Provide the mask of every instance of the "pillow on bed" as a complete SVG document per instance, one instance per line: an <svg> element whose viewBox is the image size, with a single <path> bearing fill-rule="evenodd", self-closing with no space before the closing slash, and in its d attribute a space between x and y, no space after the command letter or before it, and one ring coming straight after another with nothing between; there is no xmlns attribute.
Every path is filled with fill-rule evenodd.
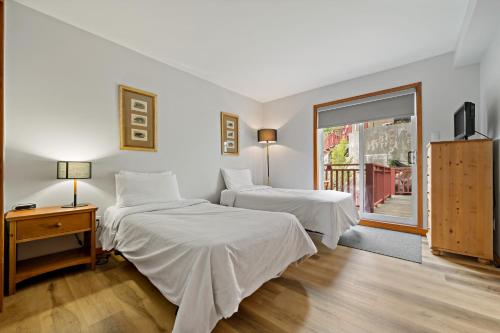
<svg viewBox="0 0 500 333"><path fill-rule="evenodd" d="M248 169L221 169L222 175L226 185L226 188L230 190L239 188L245 186L250 186L254 185L252 181L251 171Z"/></svg>
<svg viewBox="0 0 500 333"><path fill-rule="evenodd" d="M171 173L153 173L147 174L126 172L115 175L116 189L117 205L121 207L128 207L151 203L159 203L163 202L176 201L181 199L176 176Z"/></svg>

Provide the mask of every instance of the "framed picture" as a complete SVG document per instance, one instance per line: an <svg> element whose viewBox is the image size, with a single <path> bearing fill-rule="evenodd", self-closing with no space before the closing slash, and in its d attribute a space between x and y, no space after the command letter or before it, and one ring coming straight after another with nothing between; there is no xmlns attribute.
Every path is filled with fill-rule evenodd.
<svg viewBox="0 0 500 333"><path fill-rule="evenodd" d="M133 113L131 115L131 125L134 126L147 127L147 116L146 116Z"/></svg>
<svg viewBox="0 0 500 333"><path fill-rule="evenodd" d="M222 154L227 155L239 155L239 119L238 115L233 114L229 113L221 112L221 150Z"/></svg>
<svg viewBox="0 0 500 333"><path fill-rule="evenodd" d="M133 128L131 130L132 136L132 140L141 141L148 141L148 137L147 132L146 130L141 130Z"/></svg>
<svg viewBox="0 0 500 333"><path fill-rule="evenodd" d="M127 86L119 85L120 113L120 149L126 150L156 151L156 94L151 93Z"/></svg>
<svg viewBox="0 0 500 333"><path fill-rule="evenodd" d="M143 112L147 113L148 108L147 107L147 102L140 100L132 98L131 101L131 110L134 111Z"/></svg>

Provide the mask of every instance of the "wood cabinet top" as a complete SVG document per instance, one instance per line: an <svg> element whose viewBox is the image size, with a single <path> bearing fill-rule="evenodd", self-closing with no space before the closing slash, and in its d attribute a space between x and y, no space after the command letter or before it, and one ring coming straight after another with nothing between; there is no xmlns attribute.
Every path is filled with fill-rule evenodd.
<svg viewBox="0 0 500 333"><path fill-rule="evenodd" d="M26 210L10 211L6 214L5 219L8 221L27 219L39 217L51 216L56 215L62 215L79 213L95 211L99 208L93 205L88 205L80 207L72 208L63 208L60 206L44 207Z"/></svg>
<svg viewBox="0 0 500 333"><path fill-rule="evenodd" d="M427 147L432 146L430 145L445 144L466 144L486 142L492 142L492 139L476 139L474 140L462 140L444 141L435 141L428 143Z"/></svg>

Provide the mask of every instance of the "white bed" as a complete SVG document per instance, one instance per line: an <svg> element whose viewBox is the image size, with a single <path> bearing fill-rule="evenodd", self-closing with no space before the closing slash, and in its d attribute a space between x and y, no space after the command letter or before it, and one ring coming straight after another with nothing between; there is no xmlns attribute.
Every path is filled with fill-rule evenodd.
<svg viewBox="0 0 500 333"><path fill-rule="evenodd" d="M220 201L221 205L243 208L276 212L287 212L296 216L305 229L322 234L322 243L332 249L336 248L340 236L351 227L359 223L359 215L351 194L337 191L283 189L266 186L245 184L234 187L222 191Z"/></svg>
<svg viewBox="0 0 500 333"><path fill-rule="evenodd" d="M194 333L211 331L219 320L230 316L237 311L240 301L251 294L265 282L280 275L290 264L317 252L314 244L295 216L284 213L275 213L225 207L208 203L204 200L178 200L165 203L151 203L125 207L113 206L106 210L99 236L104 250L117 249L146 276L168 300L179 306L173 333Z"/></svg>

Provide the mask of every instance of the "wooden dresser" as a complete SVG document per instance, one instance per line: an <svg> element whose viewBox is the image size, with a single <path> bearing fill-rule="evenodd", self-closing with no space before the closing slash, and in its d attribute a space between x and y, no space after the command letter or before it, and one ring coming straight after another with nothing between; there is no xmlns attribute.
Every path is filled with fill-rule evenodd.
<svg viewBox="0 0 500 333"><path fill-rule="evenodd" d="M15 293L17 283L34 276L62 268L76 265L89 264L91 268L95 270L95 253L96 249L95 228L95 214L97 207L90 205L82 207L72 208L50 207L19 211L12 211L7 213L5 219L7 225L9 258L8 263L8 295ZM79 233L84 233L83 247L75 249L20 261L17 261L17 248L19 244Z"/></svg>
<svg viewBox="0 0 500 333"><path fill-rule="evenodd" d="M493 258L493 146L491 140L470 140L468 141L454 141L434 142L428 145L428 154L427 158L428 168L428 222L429 230L428 234L429 244L434 254L439 255L443 252L455 253L475 257L482 263L489 263Z"/></svg>

